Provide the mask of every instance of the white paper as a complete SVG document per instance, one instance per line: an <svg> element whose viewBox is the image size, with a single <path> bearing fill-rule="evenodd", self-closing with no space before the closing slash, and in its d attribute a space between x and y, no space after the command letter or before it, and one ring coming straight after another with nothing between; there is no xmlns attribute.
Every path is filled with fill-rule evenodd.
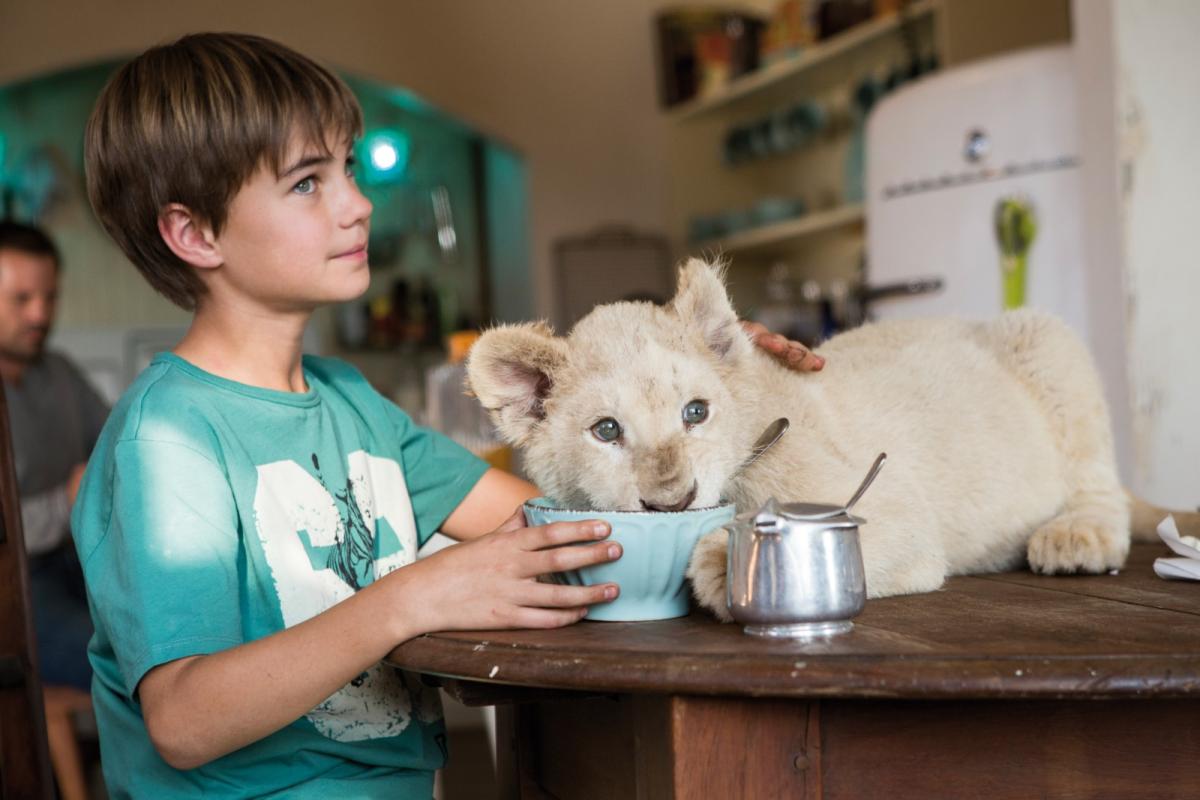
<svg viewBox="0 0 1200 800"><path fill-rule="evenodd" d="M1200 560L1188 558L1165 558L1157 558L1154 563L1154 571L1159 577L1171 579L1181 579L1200 580Z"/></svg>
<svg viewBox="0 0 1200 800"><path fill-rule="evenodd" d="M1154 572L1162 578L1200 580L1200 550L1182 541L1173 516L1168 516L1157 527L1158 535L1178 557L1160 557L1154 561Z"/></svg>

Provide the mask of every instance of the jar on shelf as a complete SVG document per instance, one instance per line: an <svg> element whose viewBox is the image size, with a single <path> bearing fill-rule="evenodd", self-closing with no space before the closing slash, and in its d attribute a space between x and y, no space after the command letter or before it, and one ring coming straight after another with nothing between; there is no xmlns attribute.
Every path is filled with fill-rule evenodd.
<svg viewBox="0 0 1200 800"><path fill-rule="evenodd" d="M447 340L448 357L446 361L430 369L426 374L425 425L442 433L472 452L488 461L492 467L512 471L512 450L499 437L486 411L475 397L467 393L465 360L470 349L479 338L478 331L469 330L452 333Z"/></svg>

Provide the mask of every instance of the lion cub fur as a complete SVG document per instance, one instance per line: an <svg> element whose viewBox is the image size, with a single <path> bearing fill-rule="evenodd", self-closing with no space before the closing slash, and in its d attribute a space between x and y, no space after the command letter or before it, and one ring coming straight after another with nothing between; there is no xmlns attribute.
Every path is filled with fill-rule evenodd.
<svg viewBox="0 0 1200 800"><path fill-rule="evenodd" d="M561 338L541 323L501 326L485 333L469 354L468 382L507 441L523 450L528 475L544 492L570 507L624 510L672 506L691 495L690 508L732 500L740 511L756 509L772 495L782 501L845 502L879 452L888 452L889 462L857 508L868 593L872 597L933 591L950 575L1006 570L1025 562L1042 573L1099 572L1122 566L1130 545L1130 505L1118 479L1109 418L1097 374L1085 346L1063 322L1045 313L1019 309L987 322L935 319L870 324L834 337L821 347L828 365L818 373L791 372L754 346L742 329L725 288L722 268L694 259L680 267L676 297L666 305L622 302L598 307ZM725 603L726 530L702 538L687 570L699 603L727 620ZM787 416L791 429L762 459L739 471L755 440L772 420ZM618 441L602 442L591 430L602 419L617 420L622 431ZM695 399L707 402L708 417L696 425L683 420L682 409Z"/></svg>

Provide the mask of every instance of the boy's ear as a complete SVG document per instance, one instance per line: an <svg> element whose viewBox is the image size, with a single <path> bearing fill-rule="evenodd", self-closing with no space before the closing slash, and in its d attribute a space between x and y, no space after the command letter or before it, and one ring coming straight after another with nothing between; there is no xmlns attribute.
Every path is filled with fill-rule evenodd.
<svg viewBox="0 0 1200 800"><path fill-rule="evenodd" d="M724 285L724 267L720 263L712 264L693 257L679 268L677 291L669 306L684 324L698 333L708 348L721 360L737 360L750 352L752 346L739 321Z"/></svg>
<svg viewBox="0 0 1200 800"><path fill-rule="evenodd" d="M193 266L202 269L219 267L223 260L210 226L196 216L192 210L179 203L171 203L164 207L158 216L158 226L160 234L167 245L180 259Z"/></svg>
<svg viewBox="0 0 1200 800"><path fill-rule="evenodd" d="M500 434L510 443L518 446L524 444L533 430L545 417L544 403L555 383L556 376L567 361L566 341L554 335L552 329L543 322L514 325L504 325L485 332L470 350L467 362L467 389L476 396L488 411Z"/></svg>

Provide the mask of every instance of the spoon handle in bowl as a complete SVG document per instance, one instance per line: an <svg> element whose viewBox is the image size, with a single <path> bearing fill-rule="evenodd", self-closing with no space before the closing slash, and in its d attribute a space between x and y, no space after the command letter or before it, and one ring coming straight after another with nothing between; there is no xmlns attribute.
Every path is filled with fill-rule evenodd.
<svg viewBox="0 0 1200 800"><path fill-rule="evenodd" d="M887 458L886 453L880 453L866 476L845 507L847 513L864 494L874 480L881 469Z"/></svg>

